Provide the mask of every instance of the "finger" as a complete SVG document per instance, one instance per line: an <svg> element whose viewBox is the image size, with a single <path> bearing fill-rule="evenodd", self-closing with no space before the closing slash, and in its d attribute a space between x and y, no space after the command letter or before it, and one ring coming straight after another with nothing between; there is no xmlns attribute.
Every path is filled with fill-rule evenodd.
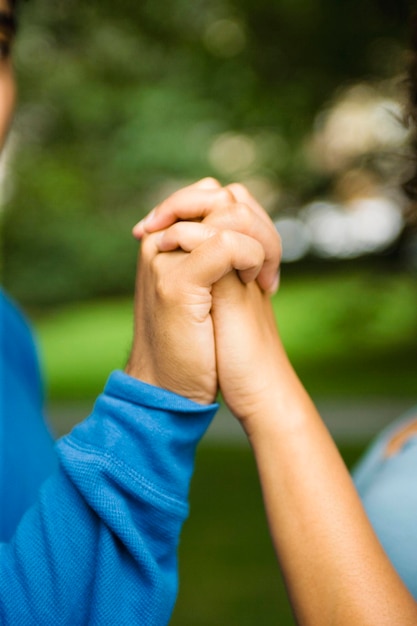
<svg viewBox="0 0 417 626"><path fill-rule="evenodd" d="M198 184L180 190L175 193L153 210L147 217L142 220L134 227L132 232L136 239L140 239L145 233L149 233L166 228L179 220L183 220L202 219L219 206L226 205L236 201L231 191L213 183L214 179L206 179Z"/></svg>
<svg viewBox="0 0 417 626"><path fill-rule="evenodd" d="M251 194L245 186L240 183L232 183L227 187L235 197L237 201L248 205L265 223L273 226L276 232L276 229L270 217L264 209ZM270 287L265 287L265 290L271 295L275 294L278 290L280 283L280 270L279 267L277 272L273 278ZM279 240L279 257L282 258L282 243L279 235L277 232ZM261 275L261 282L263 282L264 277Z"/></svg>
<svg viewBox="0 0 417 626"><path fill-rule="evenodd" d="M212 177L206 177L189 186L192 187L204 189L218 189L222 187L222 186L218 180Z"/></svg>
<svg viewBox="0 0 417 626"><path fill-rule="evenodd" d="M259 286L264 290L272 293L276 290L277 284L277 278L282 250L280 237L275 227L270 219L266 220L246 204L238 203L212 212L205 218L203 223L219 230L232 230L249 236L255 239L263 246L265 253L265 261L257 279Z"/></svg>
<svg viewBox="0 0 417 626"><path fill-rule="evenodd" d="M160 252L169 252L180 248L186 252L190 252L209 239L219 233L219 230L212 227L204 223L188 222L179 222L164 231L149 235L147 237L152 238L155 249L154 254ZM252 272L247 273L247 268L241 269L236 267L235 269L238 270L239 276L244 283L249 282L255 278ZM274 285L274 278L269 282L266 288L263 287L259 278L265 267L265 250L264 248L263 259L263 264L259 272L256 273L256 278L260 287L266 290ZM247 237L241 239L241 245L247 245ZM223 227L220 230L228 230Z"/></svg>
<svg viewBox="0 0 417 626"><path fill-rule="evenodd" d="M264 249L258 241L246 235L232 231L223 230L205 240L192 251L186 259L183 267L184 277L194 284L199 284L203 287L209 287L233 270L238 271L242 282L247 283L256 279L264 263ZM180 238L178 244L182 247Z"/></svg>
<svg viewBox="0 0 417 626"><path fill-rule="evenodd" d="M243 184L239 183L231 183L226 188L231 192L238 202L243 203L247 205L260 217L267 223L272 223L272 222L268 214L265 210L257 201Z"/></svg>
<svg viewBox="0 0 417 626"><path fill-rule="evenodd" d="M218 230L202 223L192 222L179 222L163 231L149 235L153 240L157 252L167 252L175 250L179 248L186 252L190 252L207 240L218 233Z"/></svg>
<svg viewBox="0 0 417 626"><path fill-rule="evenodd" d="M150 233L167 227L179 220L189 220L202 219L219 204L234 202L235 200L231 192L224 189L220 186L212 185L207 178L205 183L185 188L180 190L172 195L150 212L148 216L139 222L133 229L133 234L135 238L140 239L144 233Z"/></svg>

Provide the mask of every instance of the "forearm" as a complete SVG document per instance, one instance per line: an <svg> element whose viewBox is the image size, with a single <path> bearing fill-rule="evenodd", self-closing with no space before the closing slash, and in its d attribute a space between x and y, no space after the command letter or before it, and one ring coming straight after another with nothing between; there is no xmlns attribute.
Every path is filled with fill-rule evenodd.
<svg viewBox="0 0 417 626"><path fill-rule="evenodd" d="M417 611L415 603L403 585L382 549L367 519L348 472L332 439L309 398L286 359L283 355L279 367L279 379L271 392L257 408L258 415L246 422L245 426L255 454L272 536L298 622L303 625L372 625L417 624Z"/></svg>
<svg viewBox="0 0 417 626"><path fill-rule="evenodd" d="M181 397L142 384L121 373L114 373L91 416L58 444L60 470L44 486L37 503L24 517L11 543L0 545L0 614L5 623L45 624L136 623L159 626L168 622L177 592L177 548L180 530L188 512L187 496L194 463L195 448L212 417L215 407L202 407Z"/></svg>

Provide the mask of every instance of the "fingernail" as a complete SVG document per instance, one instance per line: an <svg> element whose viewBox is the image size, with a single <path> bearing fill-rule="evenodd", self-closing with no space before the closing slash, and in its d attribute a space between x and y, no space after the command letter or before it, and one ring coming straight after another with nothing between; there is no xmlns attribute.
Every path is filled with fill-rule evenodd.
<svg viewBox="0 0 417 626"><path fill-rule="evenodd" d="M280 282L280 272L279 270L275 277L273 282L272 282L271 286L268 291L268 293L272 296L276 294L279 288Z"/></svg>
<svg viewBox="0 0 417 626"><path fill-rule="evenodd" d="M141 220L132 228L132 232L133 236L137 239L140 239L144 236L143 220Z"/></svg>
<svg viewBox="0 0 417 626"><path fill-rule="evenodd" d="M145 233L147 229L151 224L154 218L155 214L155 209L153 209L146 217L141 220L133 227L132 232L134 237L138 239L142 238Z"/></svg>
<svg viewBox="0 0 417 626"><path fill-rule="evenodd" d="M160 252L164 252L164 247L163 243L165 234L165 231L162 231L152 234L153 240L154 243Z"/></svg>
<svg viewBox="0 0 417 626"><path fill-rule="evenodd" d="M155 209L153 209L142 221L143 228L146 232L147 226L148 228L151 224L155 216Z"/></svg>

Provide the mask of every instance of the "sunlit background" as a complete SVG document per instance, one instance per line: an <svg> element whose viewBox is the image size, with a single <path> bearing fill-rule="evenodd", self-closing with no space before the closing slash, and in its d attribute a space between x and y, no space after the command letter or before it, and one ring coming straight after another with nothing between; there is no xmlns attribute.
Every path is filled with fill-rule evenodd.
<svg viewBox="0 0 417 626"><path fill-rule="evenodd" d="M225 183L237 180L246 184L271 215L283 239L282 287L273 302L284 342L297 369L339 442L348 461L352 461L375 430L415 401L417 373L417 238L415 220L401 186L414 169L407 118L408 4L405 0L346 1L322 0L169 0L165 3L128 1L34 0L24 4L15 59L21 102L6 151L0 161L0 206L3 232L2 283L34 318L47 375L49 409L58 435L86 414L112 368L122 368L128 356L132 329L132 296L138 245L129 234L132 226L160 200L178 188L210 174ZM201 453L193 495L195 510L184 539L183 589L173 623L184 625L292 623L267 536L254 469L241 437L230 416L221 416Z"/></svg>

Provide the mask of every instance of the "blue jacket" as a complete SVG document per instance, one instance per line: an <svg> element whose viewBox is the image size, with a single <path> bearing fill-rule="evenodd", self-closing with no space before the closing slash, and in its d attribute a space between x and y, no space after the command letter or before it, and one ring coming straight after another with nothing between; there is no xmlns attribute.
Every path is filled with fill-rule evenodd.
<svg viewBox="0 0 417 626"><path fill-rule="evenodd" d="M169 392L140 382L121 372L112 373L90 416L54 446L42 418L42 400L40 376L31 334L24 319L5 297L0 295L1 317L0 506L1 537L0 552L0 615L2 624L50 626L83 624L161 626L169 621L177 593L177 548L182 525L188 514L188 491L193 469L196 446L214 415L217 405L203 406Z"/></svg>

